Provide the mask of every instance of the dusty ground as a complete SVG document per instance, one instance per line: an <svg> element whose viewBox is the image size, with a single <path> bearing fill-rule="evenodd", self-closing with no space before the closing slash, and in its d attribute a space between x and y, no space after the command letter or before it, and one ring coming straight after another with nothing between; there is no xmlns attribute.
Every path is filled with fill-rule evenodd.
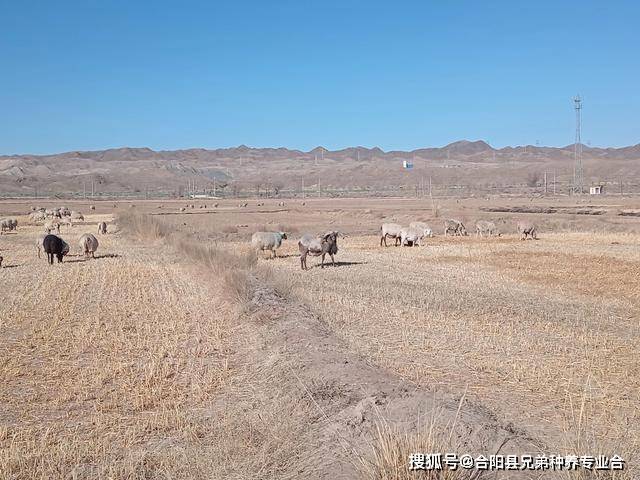
<svg viewBox="0 0 640 480"><path fill-rule="evenodd" d="M6 257L0 275L1 322L0 369L0 470L10 478L47 478L70 475L75 478L268 478L397 478L388 465L404 462L408 446L494 453L504 441L502 452L636 453L639 439L638 294L640 290L640 219L615 215L622 208L638 208L634 199L604 198L604 215L490 213L478 210L485 206L581 206L571 199L520 199L460 202L437 200L311 200L238 207L236 201L178 212L185 202L139 203L98 204L85 223L61 234L71 242L72 254L63 265L49 266L36 256L33 244L42 227L20 226L18 233L0 236L0 255ZM471 225L480 217L498 221L506 235L498 239L434 237L424 248L379 248L376 230L382 221L427 220L437 227L443 217L453 216ZM176 235L141 238L127 231L101 236L97 259L85 261L77 254L76 237L124 210L152 213ZM349 235L340 243L338 268L299 270L295 236L332 228ZM244 263L222 256L245 251L249 234L261 228L293 232L278 259ZM540 241L521 242L512 232L514 219L524 216L541 224ZM2 202L0 216L26 212L26 203ZM430 422L452 435L430 439L422 433ZM73 208L88 212L88 203L74 203Z"/></svg>

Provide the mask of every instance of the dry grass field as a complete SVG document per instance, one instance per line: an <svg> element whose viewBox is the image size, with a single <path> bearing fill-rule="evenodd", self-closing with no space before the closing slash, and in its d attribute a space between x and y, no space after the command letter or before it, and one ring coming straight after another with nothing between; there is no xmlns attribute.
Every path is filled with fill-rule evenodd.
<svg viewBox="0 0 640 480"><path fill-rule="evenodd" d="M623 474L567 472L567 478L635 478L640 441L640 248L640 217L618 215L621 209L639 209L638 199L603 197L596 206L590 199L508 198L454 200L404 199L314 199L279 202L250 200L245 208L230 200L179 211L186 201L140 202L97 203L90 213L87 202L66 202L88 214L84 223L62 231L72 250L63 264L50 266L35 254L35 240L43 228L20 216L18 232L0 236L0 254L5 258L0 273L0 477L13 479L50 478L431 478L406 471L409 452L454 451L461 453L622 454L630 466ZM300 269L296 238L305 232L319 232L341 230L336 266L320 269L314 257L307 272ZM382 222L408 223L413 220L429 221L437 235L421 247L380 247L378 229ZM494 220L504 235L498 238L443 237L442 218L460 218L470 231L478 219ZM254 230L285 230L291 235L273 261L250 251L248 240ZM94 260L81 257L75 241L104 218L110 224ZM539 241L520 241L513 224L524 217L540 225ZM28 202L0 202L0 217L25 214ZM554 208L556 213L515 213L514 208ZM521 473L517 478L541 478L545 472ZM453 478L475 478L458 470ZM576 211L603 211L596 216Z"/></svg>

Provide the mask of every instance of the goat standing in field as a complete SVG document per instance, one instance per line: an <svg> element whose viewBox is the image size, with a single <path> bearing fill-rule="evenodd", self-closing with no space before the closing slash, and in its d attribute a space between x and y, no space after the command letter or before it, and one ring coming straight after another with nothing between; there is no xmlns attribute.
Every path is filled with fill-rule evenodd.
<svg viewBox="0 0 640 480"><path fill-rule="evenodd" d="M325 255L328 254L331 258L333 267L335 263L334 255L338 253L337 239L340 234L338 231L330 231L319 237L316 237L311 234L306 234L302 236L298 243L301 256L301 268L304 270L308 270L306 260L308 255L317 256L321 256L321 268L324 268L324 263Z"/></svg>

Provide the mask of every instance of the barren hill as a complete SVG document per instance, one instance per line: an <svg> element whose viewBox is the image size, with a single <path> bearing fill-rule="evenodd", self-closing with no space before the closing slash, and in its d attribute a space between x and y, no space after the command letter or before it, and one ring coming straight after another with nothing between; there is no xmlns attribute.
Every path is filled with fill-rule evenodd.
<svg viewBox="0 0 640 480"><path fill-rule="evenodd" d="M379 148L352 147L334 151L319 147L307 152L282 148L253 148L242 145L234 148L155 151L148 148L121 148L98 151L75 151L50 155L22 155L0 156L0 194L30 196L35 194L48 195L88 194L93 190L97 194L179 194L189 188L202 192L215 189L218 194L272 194L287 191L290 195L304 186L308 191L330 193L366 191L410 191L420 186L424 189L428 179L443 192L462 189L468 192L542 186L545 171L549 182L555 173L559 190L568 186L572 178L574 146L556 147L523 146L495 149L485 142L461 140L439 148L424 148L411 151L384 151ZM640 174L636 164L640 159L640 144L622 148L592 148L584 145L585 184L606 183L616 188L623 181L626 191L635 191L640 183ZM402 160L413 162L414 169L403 168Z"/></svg>

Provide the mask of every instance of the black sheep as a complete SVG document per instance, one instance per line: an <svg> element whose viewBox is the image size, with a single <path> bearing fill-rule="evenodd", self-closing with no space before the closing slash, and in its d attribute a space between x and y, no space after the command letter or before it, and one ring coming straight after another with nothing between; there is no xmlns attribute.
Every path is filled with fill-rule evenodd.
<svg viewBox="0 0 640 480"><path fill-rule="evenodd" d="M64 255L68 254L69 250L69 245L63 240L59 237L51 234L44 237L43 242L43 249L47 255L47 258L50 264L53 264L54 255L58 258L58 263L62 263Z"/></svg>

